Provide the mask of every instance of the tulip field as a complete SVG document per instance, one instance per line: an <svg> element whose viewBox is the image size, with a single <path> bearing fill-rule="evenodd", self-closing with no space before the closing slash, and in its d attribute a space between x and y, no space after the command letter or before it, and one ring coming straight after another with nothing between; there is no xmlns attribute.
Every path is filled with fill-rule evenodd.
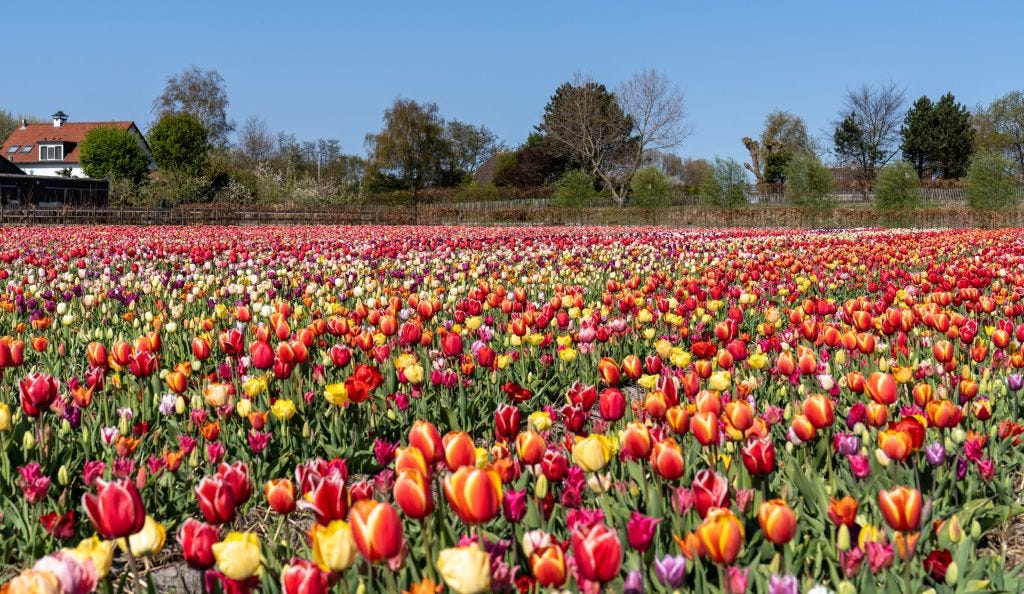
<svg viewBox="0 0 1024 594"><path fill-rule="evenodd" d="M1024 369L1024 230L851 231L685 230L599 227L491 228L305 226L301 227L0 227L0 583L0 592L457 593L503 592L916 593L1023 591L1024 429L1020 405Z"/></svg>

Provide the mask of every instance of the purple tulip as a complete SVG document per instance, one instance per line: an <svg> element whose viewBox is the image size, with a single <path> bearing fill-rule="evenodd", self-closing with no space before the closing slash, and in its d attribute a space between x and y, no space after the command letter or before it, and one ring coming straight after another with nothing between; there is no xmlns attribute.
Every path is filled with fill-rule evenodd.
<svg viewBox="0 0 1024 594"><path fill-rule="evenodd" d="M639 570L633 570L628 573L624 583L624 588L623 590L624 594L643 594L643 578Z"/></svg>
<svg viewBox="0 0 1024 594"><path fill-rule="evenodd" d="M680 554L675 556L667 556L662 559L655 559L654 563L655 567L655 574L658 580L664 585L673 589L681 587L685 581L686 575L686 558Z"/></svg>
<svg viewBox="0 0 1024 594"><path fill-rule="evenodd" d="M769 594L799 594L799 584L796 577L792 575L782 575L774 574L770 576L769 585Z"/></svg>
<svg viewBox="0 0 1024 594"><path fill-rule="evenodd" d="M848 434L839 434L836 439L838 452L847 456L856 454L858 452L860 445L860 441L857 436Z"/></svg>
<svg viewBox="0 0 1024 594"><path fill-rule="evenodd" d="M1021 390L1024 385L1024 375L1017 373L1013 373L1015 374L1010 374L1007 378L1007 385L1009 389L1015 392Z"/></svg>
<svg viewBox="0 0 1024 594"><path fill-rule="evenodd" d="M938 466L944 464L946 457L946 452L944 446L938 442L932 442L925 447L925 451L927 462L933 466Z"/></svg>

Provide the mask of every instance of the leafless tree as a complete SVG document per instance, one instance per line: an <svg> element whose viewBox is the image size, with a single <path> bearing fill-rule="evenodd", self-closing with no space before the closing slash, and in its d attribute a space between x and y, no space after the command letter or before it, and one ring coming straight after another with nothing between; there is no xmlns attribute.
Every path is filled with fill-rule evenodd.
<svg viewBox="0 0 1024 594"><path fill-rule="evenodd" d="M238 133L238 148L247 159L256 164L261 164L272 158L275 151L275 140L265 120L255 114L246 119Z"/></svg>
<svg viewBox="0 0 1024 594"><path fill-rule="evenodd" d="M852 114L863 133L864 144L876 150L879 158L876 168L884 165L896 155L900 146L900 128L904 117L905 91L892 82L875 87L866 83L859 88L847 91L844 105L843 116Z"/></svg>

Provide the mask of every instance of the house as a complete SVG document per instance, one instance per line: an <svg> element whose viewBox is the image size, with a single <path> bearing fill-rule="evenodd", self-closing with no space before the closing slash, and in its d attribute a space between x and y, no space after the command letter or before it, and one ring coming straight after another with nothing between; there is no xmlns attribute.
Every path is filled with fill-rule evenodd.
<svg viewBox="0 0 1024 594"><path fill-rule="evenodd" d="M102 127L114 127L132 132L137 138L147 155L152 155L149 147L139 128L131 121L89 122L68 122L69 117L63 111L59 111L52 116L52 124L44 123L29 123L23 120L20 127L16 128L0 147L0 154L29 175L44 176L85 177L79 158L79 146L89 131Z"/></svg>
<svg viewBox="0 0 1024 594"><path fill-rule="evenodd" d="M53 208L58 207L101 207L107 205L109 196L109 181L100 179L78 178L68 178L51 175L29 175L4 156L0 154L0 208L15 207Z"/></svg>
<svg viewBox="0 0 1024 594"><path fill-rule="evenodd" d="M489 185L493 183L496 168L500 158L505 155L510 154L506 151L500 152L493 155L485 161L474 171L472 175L474 183L478 185Z"/></svg>
<svg viewBox="0 0 1024 594"><path fill-rule="evenodd" d="M1 154L0 155L0 175L24 175L24 172Z"/></svg>

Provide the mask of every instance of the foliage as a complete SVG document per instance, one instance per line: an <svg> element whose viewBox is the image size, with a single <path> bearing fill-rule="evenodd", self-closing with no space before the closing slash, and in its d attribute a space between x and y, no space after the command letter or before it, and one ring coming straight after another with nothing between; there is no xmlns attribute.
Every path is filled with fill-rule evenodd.
<svg viewBox="0 0 1024 594"><path fill-rule="evenodd" d="M879 172L874 186L876 207L883 210L909 210L920 207L922 198L921 182L915 170L915 166L906 161L898 161L885 166Z"/></svg>
<svg viewBox="0 0 1024 594"><path fill-rule="evenodd" d="M566 172L555 184L552 200L553 205L560 207L581 207L592 206L599 195L594 186L594 179L584 171L579 169L575 169Z"/></svg>
<svg viewBox="0 0 1024 594"><path fill-rule="evenodd" d="M667 203L671 189L668 179L658 168L650 166L639 169L634 175L631 181L631 188L629 206L654 206Z"/></svg>
<svg viewBox="0 0 1024 594"><path fill-rule="evenodd" d="M975 155L972 159L964 181L964 186L968 203L972 208L980 210L995 210L1015 207L1019 204L1021 191L1014 163L1000 153L984 152Z"/></svg>
<svg viewBox="0 0 1024 594"><path fill-rule="evenodd" d="M744 143L751 157L751 162L744 164L745 168L754 174L758 183L784 184L786 167L791 159L798 154L815 154L816 145L809 135L803 119L789 112L777 110L767 114L759 142L749 138L744 138Z"/></svg>
<svg viewBox="0 0 1024 594"><path fill-rule="evenodd" d="M832 173L818 158L812 155L800 155L790 161L786 175L787 182L786 193L787 200L792 204L806 208L827 208L831 206L830 196L834 188Z"/></svg>
<svg viewBox="0 0 1024 594"><path fill-rule="evenodd" d="M969 112L962 104L957 103L951 93L947 93L934 103L926 96L920 97L906 114L902 130L903 142L901 146L904 158L914 165L919 178L934 177L945 179L958 179L965 174L972 149L974 133Z"/></svg>
<svg viewBox="0 0 1024 594"><path fill-rule="evenodd" d="M495 134L484 126L476 126L456 120L449 120L444 123L444 144L439 161L439 172L437 186L457 186L469 181L473 172L488 159L497 153L502 147Z"/></svg>
<svg viewBox="0 0 1024 594"><path fill-rule="evenodd" d="M194 176L200 174L206 163L209 144L207 132L200 121L189 113L166 113L156 122L149 133L149 143L154 159L160 168L184 172Z"/></svg>
<svg viewBox="0 0 1024 594"><path fill-rule="evenodd" d="M720 207L733 207L746 204L747 200L745 193L747 179L744 167L734 159L728 158L715 157L709 173L700 185L701 198L708 205Z"/></svg>
<svg viewBox="0 0 1024 594"><path fill-rule="evenodd" d="M227 146L229 133L234 130L234 123L228 119L226 112L229 102L223 77L215 70L202 69L194 65L182 72L168 78L162 94L153 100L153 112L160 116L170 113L187 113L198 119L206 130L212 143L219 146Z"/></svg>
<svg viewBox="0 0 1024 594"><path fill-rule="evenodd" d="M89 131L79 146L80 161L86 176L97 178L116 179L125 178L138 183L148 173L150 162L137 136L133 132L112 127L98 127Z"/></svg>
<svg viewBox="0 0 1024 594"><path fill-rule="evenodd" d="M1019 174L1024 174L1024 91L1012 91L994 101L986 108L978 110L973 119L976 130L976 146L979 151L1000 152L1013 161Z"/></svg>
<svg viewBox="0 0 1024 594"><path fill-rule="evenodd" d="M856 165L863 180L869 183L873 181L876 168L882 160L883 154L878 147L870 143L855 114L850 112L836 127L833 134L834 149L840 163Z"/></svg>
<svg viewBox="0 0 1024 594"><path fill-rule="evenodd" d="M522 188L542 186L550 184L560 178L566 171L569 161L550 146L552 144L539 134L533 133L523 145L513 153L502 155L502 159L496 166L493 183L498 186L508 186Z"/></svg>
<svg viewBox="0 0 1024 594"><path fill-rule="evenodd" d="M876 170L890 161L898 153L900 137L900 123L903 119L904 92L892 82L878 87L864 85L859 88L848 90L843 111L844 117L837 125L833 133L835 152L842 165L851 165L857 167L863 182L869 184L873 181Z"/></svg>

